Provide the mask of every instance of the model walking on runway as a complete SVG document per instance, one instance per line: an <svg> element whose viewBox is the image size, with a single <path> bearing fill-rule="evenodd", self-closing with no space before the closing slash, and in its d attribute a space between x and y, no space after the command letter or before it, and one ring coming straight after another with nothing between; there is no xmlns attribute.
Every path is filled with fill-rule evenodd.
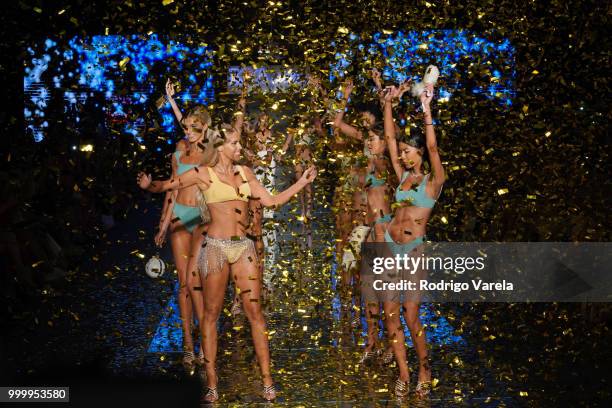
<svg viewBox="0 0 612 408"><path fill-rule="evenodd" d="M162 181L151 181L151 176L140 173L138 179L139 187L154 192L159 192L196 186L201 189L211 214L211 219L204 248L200 255L201 263L200 269L205 308L204 318L201 326L204 342L205 364L208 386L204 401L211 402L218 400L217 377L215 368L217 349L217 320L222 309L225 292L229 277L233 280L242 298L244 311L250 323L253 341L263 380L263 397L267 400L272 400L277 396L270 372L270 359L266 326L260 303L261 282L254 242L245 235L248 224L248 199L260 200L267 207L283 205L316 178L316 172L313 167L308 168L297 182L285 190L273 196L261 185L250 168L234 164L240 159L242 147L240 141L241 130L225 123L221 128L222 133L210 138L207 145L211 154L208 166L201 166L173 179Z"/></svg>
<svg viewBox="0 0 612 408"><path fill-rule="evenodd" d="M423 116L425 131L425 140L419 137L396 140L391 101L402 92L393 86L385 99L384 115L385 133L395 173L400 180L394 195L397 208L393 218L384 234L385 240L394 254L417 253L426 233L426 227L436 201L440 194L445 178L445 172L439 155L430 105L433 95L433 84L428 84L420 97L423 108ZM419 370L416 392L418 397L424 397L429 394L431 386L431 368L429 363L425 333L418 314L420 303L411 297L403 301L402 306L404 318L409 329L419 361ZM385 302L384 306L386 317L387 332L395 334L391 342L400 373L395 388L395 394L401 397L408 394L409 371L407 367L405 341L399 317L400 311L400 303ZM425 161L429 162L431 172L425 175L424 168Z"/></svg>

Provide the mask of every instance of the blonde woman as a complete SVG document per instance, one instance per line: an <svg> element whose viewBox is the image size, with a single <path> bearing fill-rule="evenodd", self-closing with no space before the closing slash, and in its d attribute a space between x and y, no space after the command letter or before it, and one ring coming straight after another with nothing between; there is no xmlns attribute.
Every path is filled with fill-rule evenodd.
<svg viewBox="0 0 612 408"><path fill-rule="evenodd" d="M224 123L221 128L221 132L208 140L205 161L210 165L198 167L178 177L164 181L152 181L150 176L140 172L138 179L139 187L154 192L160 192L197 186L201 189L211 214L211 220L200 257L200 272L205 308L204 318L201 323L208 388L203 398L205 402L213 402L219 399L217 388L218 379L215 369L217 349L217 336L216 323L222 308L228 280L231 276L242 299L244 311L250 323L253 341L263 380L263 399L270 401L276 398L276 392L271 376L268 340L265 321L260 304L261 278L254 242L245 235L248 226L249 199L259 200L264 207L272 207L284 204L314 180L317 174L313 166L308 168L297 182L285 190L273 196L262 186L250 168L236 165L241 156L241 129ZM198 280L192 279L194 285Z"/></svg>
<svg viewBox="0 0 612 408"><path fill-rule="evenodd" d="M192 334L193 308L192 300L189 293L187 281L189 255L195 241L197 246L206 227L202 222L198 201L199 189L194 187L168 192L165 197L163 209L158 232L155 237L155 242L159 247L163 246L167 233L170 232L170 243L179 281L178 302L183 334L183 364L188 368L193 368L194 363L203 363L202 347L197 360L194 353L194 343ZM172 156L172 177L177 177L202 164L204 159L204 142L206 137L210 132L211 117L206 109L200 105L183 116L173 97L175 93L174 84L169 79L166 84L166 98L171 105L175 115L185 134L185 139L178 141L176 150Z"/></svg>

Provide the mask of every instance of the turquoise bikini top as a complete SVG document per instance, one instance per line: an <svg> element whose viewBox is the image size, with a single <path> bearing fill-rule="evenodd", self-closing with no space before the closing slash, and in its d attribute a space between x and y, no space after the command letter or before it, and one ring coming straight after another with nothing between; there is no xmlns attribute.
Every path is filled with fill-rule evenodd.
<svg viewBox="0 0 612 408"><path fill-rule="evenodd" d="M401 187L404 182L408 176L410 172L404 172L401 179L400 183L395 192L395 202L401 202L408 201L414 206L424 208L433 208L435 204L436 200L426 196L426 184L429 174L424 176L423 179L416 189L402 190Z"/></svg>
<svg viewBox="0 0 612 408"><path fill-rule="evenodd" d="M365 180L365 188L374 187L380 187L386 185L386 178L384 174L381 178L376 177L376 172L375 168L367 173ZM364 153L367 157L372 158L370 157L374 157L365 146L364 149Z"/></svg>
<svg viewBox="0 0 612 408"><path fill-rule="evenodd" d="M386 179L384 178L377 178L374 171L367 173L365 180L365 186L366 188L373 187L380 187L385 185L386 183Z"/></svg>
<svg viewBox="0 0 612 408"><path fill-rule="evenodd" d="M177 151L174 153L177 165L177 175L180 175L194 168L198 167L198 164L184 164L180 162L181 151Z"/></svg>

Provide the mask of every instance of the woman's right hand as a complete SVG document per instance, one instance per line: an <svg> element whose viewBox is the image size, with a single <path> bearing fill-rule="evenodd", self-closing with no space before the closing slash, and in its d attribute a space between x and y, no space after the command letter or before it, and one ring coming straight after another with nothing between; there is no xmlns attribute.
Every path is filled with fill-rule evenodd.
<svg viewBox="0 0 612 408"><path fill-rule="evenodd" d="M148 189L152 182L152 178L150 174L148 175L143 172L139 172L137 178L137 182L140 188L144 190Z"/></svg>
<svg viewBox="0 0 612 408"><path fill-rule="evenodd" d="M162 248L166 240L167 228L161 227L160 228L160 229L156 235L155 236L154 241L157 247Z"/></svg>
<svg viewBox="0 0 612 408"><path fill-rule="evenodd" d="M172 98L175 93L175 90L174 85L170 79L167 79L166 85L165 87L166 91L166 95L168 98L168 99Z"/></svg>

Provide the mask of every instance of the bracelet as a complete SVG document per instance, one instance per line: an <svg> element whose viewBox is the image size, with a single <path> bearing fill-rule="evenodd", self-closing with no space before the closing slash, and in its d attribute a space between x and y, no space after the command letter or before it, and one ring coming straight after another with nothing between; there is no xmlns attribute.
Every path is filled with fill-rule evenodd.
<svg viewBox="0 0 612 408"><path fill-rule="evenodd" d="M425 123L425 125L429 125L433 126L433 123Z"/></svg>

